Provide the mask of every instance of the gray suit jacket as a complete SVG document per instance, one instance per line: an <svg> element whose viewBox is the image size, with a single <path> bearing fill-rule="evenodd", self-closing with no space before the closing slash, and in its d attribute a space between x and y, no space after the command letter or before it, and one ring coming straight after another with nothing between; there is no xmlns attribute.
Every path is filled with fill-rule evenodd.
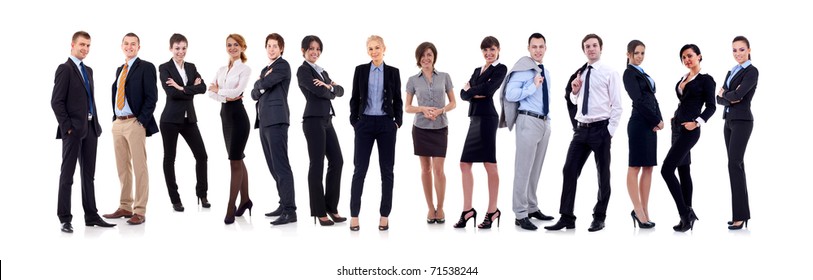
<svg viewBox="0 0 813 280"><path fill-rule="evenodd" d="M290 112L287 100L288 91L291 79L291 70L288 62L284 58L280 57L260 73L260 79L255 82L251 95L253 100L257 101L256 106L257 111L254 128L258 128L278 124L290 124ZM272 70L270 74L266 75L269 70Z"/></svg>
<svg viewBox="0 0 813 280"><path fill-rule="evenodd" d="M510 79L513 73L530 70L535 70L539 73L541 70L533 59L527 56L524 56L519 59L508 74L503 83L500 96L501 106L502 110L500 116L498 127L502 128L507 127L511 131L516 121L519 103L506 100L505 96L506 94L506 86Z"/></svg>

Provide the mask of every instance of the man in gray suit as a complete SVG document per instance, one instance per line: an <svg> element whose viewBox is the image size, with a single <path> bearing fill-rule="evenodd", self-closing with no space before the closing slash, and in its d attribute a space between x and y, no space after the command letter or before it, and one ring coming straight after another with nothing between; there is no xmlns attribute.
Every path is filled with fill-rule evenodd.
<svg viewBox="0 0 813 280"><path fill-rule="evenodd" d="M528 46L529 56L521 57L509 73L502 88L501 101L503 110L500 121L500 127L508 127L510 131L516 123L517 128L516 135L516 146L515 171L513 186L513 210L516 216L515 224L526 230L536 230L537 226L531 222L529 218L536 218L542 220L552 220L553 218L542 213L538 207L537 196L537 187L548 144L551 131L548 115L549 111L549 97L550 85L548 81L549 73L543 66L542 62L546 49L546 40L541 33L533 33L528 40Z"/></svg>
<svg viewBox="0 0 813 280"><path fill-rule="evenodd" d="M266 214L266 216L280 216L270 224L279 225L290 223L297 221L294 191L294 181L289 161L287 148L290 110L287 101L287 96L291 78L290 64L280 56L284 53L284 39L278 33L271 33L266 38L266 49L270 63L261 71L259 79L255 83L251 93L252 97L256 101L257 117L255 121L255 128L260 128L261 142L269 169L276 182L277 190L280 197L280 205L278 209Z"/></svg>

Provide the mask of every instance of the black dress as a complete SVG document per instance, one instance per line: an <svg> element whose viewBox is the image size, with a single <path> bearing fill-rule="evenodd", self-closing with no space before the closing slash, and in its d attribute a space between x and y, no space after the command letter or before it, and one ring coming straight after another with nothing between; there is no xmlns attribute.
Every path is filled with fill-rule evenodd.
<svg viewBox="0 0 813 280"><path fill-rule="evenodd" d="M250 129L250 121L241 98L240 100L230 101L222 104L220 113L222 122L222 128L229 160L242 160L245 156L244 151L248 140Z"/></svg>
<svg viewBox="0 0 813 280"><path fill-rule="evenodd" d="M629 64L623 75L623 80L625 88L633 103L631 116L628 123L627 129L629 141L629 166L653 166L657 165L657 137L656 132L652 130L655 127L663 120L655 94L656 89L654 83L650 82L649 76Z"/></svg>
<svg viewBox="0 0 813 280"><path fill-rule="evenodd" d="M470 102L469 112L468 114L471 120L469 129L461 157L461 162L485 162L496 163L496 134L498 126L498 115L493 100L494 93L498 90L506 76L507 68L504 64L491 64L481 75L481 67L476 68L469 81L470 87L468 91L462 90L460 94L462 99ZM487 98L474 98L474 96L484 96Z"/></svg>

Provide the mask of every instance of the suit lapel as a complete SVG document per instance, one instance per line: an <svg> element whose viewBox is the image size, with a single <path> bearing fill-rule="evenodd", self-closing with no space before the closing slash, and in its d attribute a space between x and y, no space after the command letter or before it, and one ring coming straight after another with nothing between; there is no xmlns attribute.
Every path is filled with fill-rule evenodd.
<svg viewBox="0 0 813 280"><path fill-rule="evenodd" d="M129 84L131 79L130 78L131 74L138 69L139 66L141 61L140 58L136 58L136 59L133 64L128 70L127 77L125 83L125 87Z"/></svg>
<svg viewBox="0 0 813 280"><path fill-rule="evenodd" d="M733 76L731 80L730 85L738 85L740 84L745 72L750 70L750 64L749 67L744 68L739 71Z"/></svg>
<svg viewBox="0 0 813 280"><path fill-rule="evenodd" d="M88 69L88 84L91 88L88 88L84 83L84 78L78 66L69 58L67 62L66 63L72 67L69 68L73 69L73 71L78 78L79 80L85 88L87 92L92 92L92 83L92 79L90 75L90 71ZM86 68L87 70L87 65Z"/></svg>

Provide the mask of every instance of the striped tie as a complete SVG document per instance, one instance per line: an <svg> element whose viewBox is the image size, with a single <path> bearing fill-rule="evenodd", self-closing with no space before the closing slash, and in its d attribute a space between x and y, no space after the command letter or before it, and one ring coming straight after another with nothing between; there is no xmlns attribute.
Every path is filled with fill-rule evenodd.
<svg viewBox="0 0 813 280"><path fill-rule="evenodd" d="M123 110L125 102L125 98L124 96L125 92L124 87L126 82L126 78L128 73L128 65L125 63L122 70L118 85L116 103L118 110Z"/></svg>

